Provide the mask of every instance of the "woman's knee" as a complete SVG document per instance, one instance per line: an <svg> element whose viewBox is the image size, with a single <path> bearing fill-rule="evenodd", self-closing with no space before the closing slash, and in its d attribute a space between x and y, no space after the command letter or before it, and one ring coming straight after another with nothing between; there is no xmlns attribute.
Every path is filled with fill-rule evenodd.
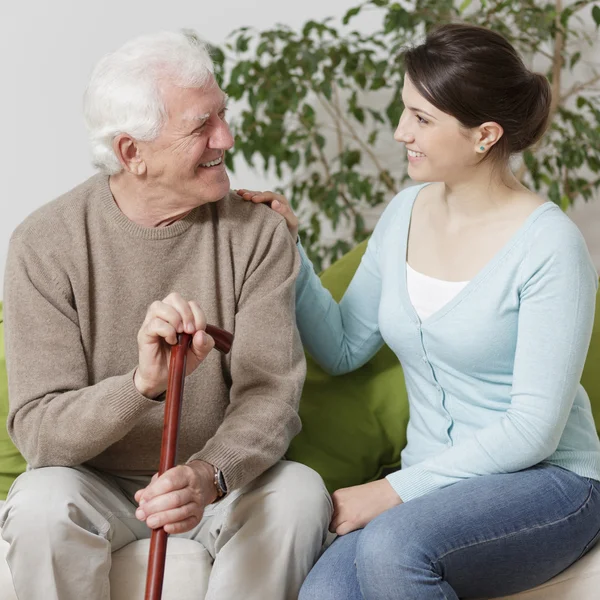
<svg viewBox="0 0 600 600"><path fill-rule="evenodd" d="M358 578L362 585L370 585L369 582L381 582L390 578L399 583L404 574L420 569L424 569L431 565L431 541L424 530L418 526L406 515L402 515L402 507L400 506L385 512L375 519L364 528L358 542L356 552L356 565Z"/></svg>
<svg viewBox="0 0 600 600"><path fill-rule="evenodd" d="M333 574L326 577L313 575L313 571L310 572L301 589L299 595L298 600L348 600L353 597L347 592L348 582L343 580L339 575Z"/></svg>
<svg viewBox="0 0 600 600"><path fill-rule="evenodd" d="M324 553L308 575L300 591L299 600L357 600L361 599L356 573L355 561L357 540L361 532L356 531L344 536L338 537L330 547Z"/></svg>

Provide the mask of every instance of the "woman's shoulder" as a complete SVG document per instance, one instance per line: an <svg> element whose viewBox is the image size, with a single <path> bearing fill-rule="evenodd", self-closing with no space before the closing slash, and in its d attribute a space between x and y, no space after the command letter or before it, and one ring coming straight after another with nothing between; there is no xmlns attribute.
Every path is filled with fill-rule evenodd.
<svg viewBox="0 0 600 600"><path fill-rule="evenodd" d="M592 279L597 279L597 273L583 235L577 226L562 209L552 202L546 201L538 206L530 217L530 223L526 233L526 242L525 262L531 275L543 271L570 271L575 270L582 273L586 272L591 274Z"/></svg>
<svg viewBox="0 0 600 600"><path fill-rule="evenodd" d="M586 245L583 235L577 226L563 210L559 206L552 202L543 200L536 206L532 206L531 218L531 225L529 229L529 235L531 243L551 251L552 250L564 249L565 245L579 247L585 247Z"/></svg>
<svg viewBox="0 0 600 600"><path fill-rule="evenodd" d="M378 222L378 228L387 227L391 222L401 218L410 219L411 211L416 199L424 188L433 187L439 184L422 183L424 184L413 185L403 189L393 197L384 210ZM427 189L425 193L430 191Z"/></svg>
<svg viewBox="0 0 600 600"><path fill-rule="evenodd" d="M388 206L394 206L398 207L402 205L410 205L414 203L418 196L423 195L429 195L432 193L436 194L436 189L443 185L443 184L432 182L427 182L409 186L403 189L393 197Z"/></svg>

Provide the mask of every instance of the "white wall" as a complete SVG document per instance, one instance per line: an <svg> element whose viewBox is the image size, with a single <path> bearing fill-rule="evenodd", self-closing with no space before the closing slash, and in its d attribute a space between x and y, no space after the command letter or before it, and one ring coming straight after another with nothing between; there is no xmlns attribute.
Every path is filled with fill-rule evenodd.
<svg viewBox="0 0 600 600"><path fill-rule="evenodd" d="M349 8L358 4L358 0L303 0L296 2L285 0L97 0L0 0L0 179L2 186L0 197L0 283L3 279L9 236L16 226L32 211L81 182L94 172L88 162L88 149L81 113L81 97L93 65L104 54L113 50L132 37L162 29L192 28L212 43L221 44L233 29L242 26L252 26L263 29L280 22L297 28L311 18L319 19L331 15L339 17ZM588 241L600 267L600 235L592 234L600 225L600 203L579 207L572 215L586 227ZM242 166L231 179L234 187L263 188L272 187L274 183ZM360 28L370 32L376 24L363 16Z"/></svg>

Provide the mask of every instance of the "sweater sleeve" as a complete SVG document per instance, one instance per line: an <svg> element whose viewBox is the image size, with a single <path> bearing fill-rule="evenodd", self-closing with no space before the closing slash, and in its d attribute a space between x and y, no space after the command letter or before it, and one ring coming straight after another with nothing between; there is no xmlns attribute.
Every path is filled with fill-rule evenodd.
<svg viewBox="0 0 600 600"><path fill-rule="evenodd" d="M296 317L303 345L324 370L333 375L339 375L350 372L362 366L375 355L384 343L379 328L379 311L382 287L380 251L388 234L395 225L400 205L421 188L412 187L402 192L392 200L380 218L370 239L358 269L339 304L332 297L329 291L324 288L302 246L298 243L302 266L296 287Z"/></svg>
<svg viewBox="0 0 600 600"><path fill-rule="evenodd" d="M109 378L90 386L87 363L82 344L77 311L73 301L68 278L49 252L42 257L19 236L14 236L9 246L4 289L7 369L9 386L9 404L8 431L15 444L30 465L34 467L79 465L93 458L126 435L155 402L142 396L133 385L133 372Z"/></svg>
<svg viewBox="0 0 600 600"><path fill-rule="evenodd" d="M464 479L480 475L514 472L530 467L550 457L557 448L576 395L590 342L593 325L598 278L581 234L571 222L563 223L558 227L549 227L532 240L521 269L522 281L519 288L520 303L510 407L496 422L478 431L470 438L429 459L389 475L387 479L404 502Z"/></svg>
<svg viewBox="0 0 600 600"><path fill-rule="evenodd" d="M261 247L246 276L239 300L235 321L235 337L231 352L231 380L230 401L223 421L216 433L199 452L191 456L188 461L200 459L216 465L222 470L229 490L241 487L255 478L282 458L292 438L300 431L301 423L297 412L306 371L306 363L294 316L295 282L299 267L299 259L284 221L280 221L265 247Z"/></svg>
<svg viewBox="0 0 600 600"><path fill-rule="evenodd" d="M381 282L378 266L378 255L376 242L371 239L359 266L339 305L333 298L328 290L324 288L302 246L298 244L302 265L297 290L296 315L302 341L307 350L325 371L333 375L339 375L353 371L367 362L383 345L378 323L378 313L381 290Z"/></svg>

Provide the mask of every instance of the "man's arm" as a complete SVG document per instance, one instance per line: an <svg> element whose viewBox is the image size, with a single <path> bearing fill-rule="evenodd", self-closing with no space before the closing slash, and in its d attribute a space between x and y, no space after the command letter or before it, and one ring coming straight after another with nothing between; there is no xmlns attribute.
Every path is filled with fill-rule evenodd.
<svg viewBox="0 0 600 600"><path fill-rule="evenodd" d="M10 407L7 430L17 447L31 466L73 466L86 462L126 435L143 415L157 403L141 395L133 383L133 371L106 379L90 387L87 362L82 344L77 312L75 308L67 275L48 255L41 256L19 237L13 237L10 244L6 269L5 288L6 349Z"/></svg>
<svg viewBox="0 0 600 600"><path fill-rule="evenodd" d="M271 466L284 455L292 438L299 432L301 426L297 411L306 370L306 363L295 320L295 281L299 268L299 258L284 221L276 226L270 238L263 237L251 260L239 299L235 323L235 338L231 352L231 371L232 383L229 405L223 422L213 437L201 451L189 457L188 462L199 459L222 469L229 491L247 484Z"/></svg>

